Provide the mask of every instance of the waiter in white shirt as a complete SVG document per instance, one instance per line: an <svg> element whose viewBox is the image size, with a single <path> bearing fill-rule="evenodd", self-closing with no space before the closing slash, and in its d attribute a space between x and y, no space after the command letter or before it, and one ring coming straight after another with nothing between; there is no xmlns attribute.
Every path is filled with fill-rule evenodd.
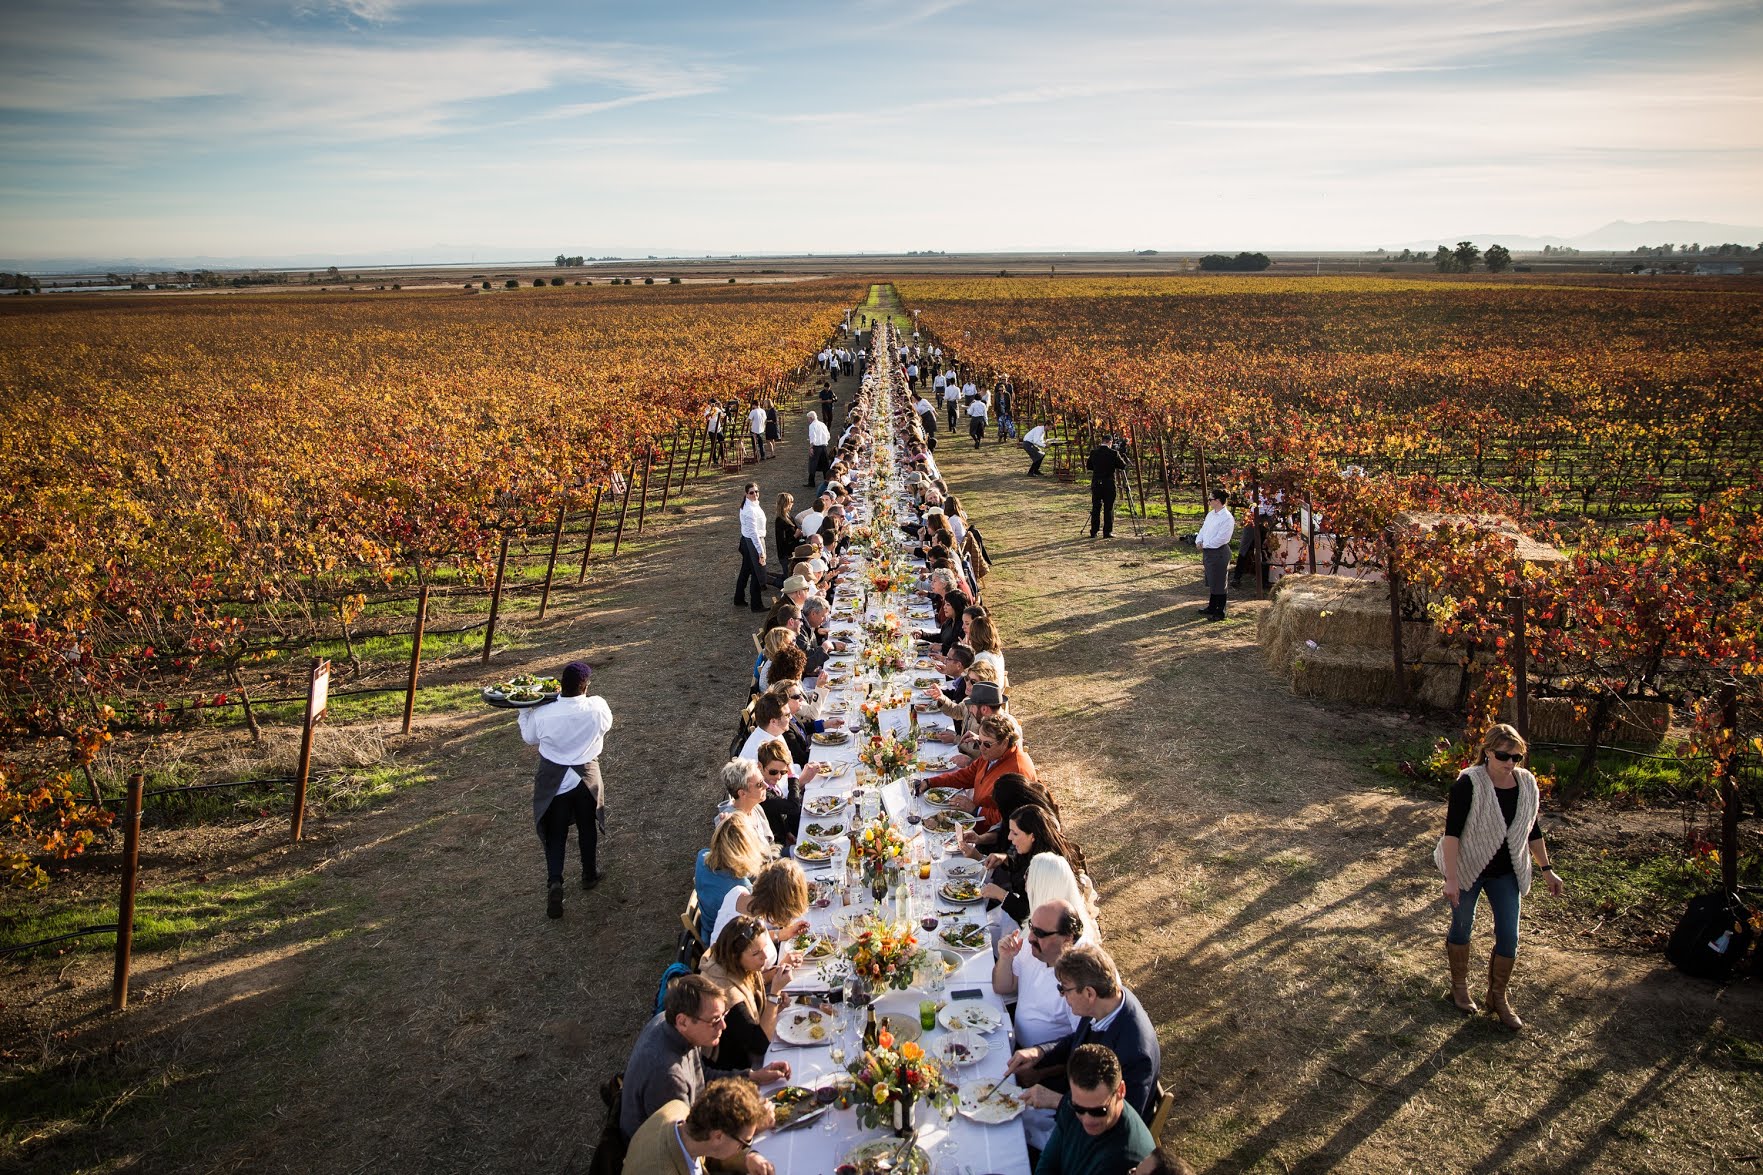
<svg viewBox="0 0 1763 1175"><path fill-rule="evenodd" d="M948 429L952 433L956 430L961 393L958 379L952 376L944 387L944 406L948 424Z"/></svg>
<svg viewBox="0 0 1763 1175"><path fill-rule="evenodd" d="M816 485L816 474L830 467L828 448L831 441L830 428L811 411L807 415L807 437L809 448L809 454L806 486Z"/></svg>
<svg viewBox="0 0 1763 1175"><path fill-rule="evenodd" d="M1210 508L1194 541L1201 551L1205 581L1209 595L1209 605L1198 614L1209 620L1224 620L1227 594L1227 578L1230 560L1230 544L1235 530L1235 520L1227 505L1228 493L1222 488L1214 488L1210 495Z"/></svg>
<svg viewBox="0 0 1763 1175"><path fill-rule="evenodd" d="M765 436L768 419L764 407L756 404L748 414L749 429L752 435L756 454L758 460L766 460Z"/></svg>
<svg viewBox="0 0 1763 1175"><path fill-rule="evenodd" d="M745 486L743 504L740 510L740 533L739 547L742 563L735 590L734 602L737 607L747 602L752 612L766 611L763 595L767 522L763 508L759 504L759 485L755 482L749 482Z"/></svg>
<svg viewBox="0 0 1763 1175"><path fill-rule="evenodd" d="M980 448L984 437L988 414L988 405L984 396L978 396L971 400L966 411L968 419L969 430L975 449Z"/></svg>
<svg viewBox="0 0 1763 1175"><path fill-rule="evenodd" d="M1023 435L1020 444L1024 451L1028 453L1031 463L1027 472L1027 476L1043 476L1040 467L1046 455L1045 442L1045 426L1038 423Z"/></svg>
<svg viewBox="0 0 1763 1175"><path fill-rule="evenodd" d="M604 822L603 782L598 760L614 718L604 698L585 695L591 668L580 661L567 665L561 675L561 695L555 702L519 710L518 722L523 741L538 748L541 760L534 776L532 803L536 827L545 851L547 867L547 916L560 919L563 912L563 875L569 827L576 826L582 862L582 889L591 890L601 878L597 849Z"/></svg>

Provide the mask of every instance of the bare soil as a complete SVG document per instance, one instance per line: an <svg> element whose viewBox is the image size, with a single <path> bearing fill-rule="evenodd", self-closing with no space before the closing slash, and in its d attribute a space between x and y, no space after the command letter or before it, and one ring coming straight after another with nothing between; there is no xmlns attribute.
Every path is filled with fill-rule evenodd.
<svg viewBox="0 0 1763 1175"><path fill-rule="evenodd" d="M1444 914L1430 860L1441 805L1393 786L1370 765L1426 731L1403 716L1321 706L1295 698L1265 671L1253 646L1255 602L1232 598L1230 621L1204 624L1196 558L1163 536L1140 544L1123 518L1112 543L1082 538L1083 492L1023 475L1018 450L947 437L938 456L998 561L985 589L1004 631L1016 709L1036 761L1059 795L1102 889L1105 942L1163 1033L1165 1080L1179 1097L1167 1141L1203 1172L1751 1171L1763 1153L1763 1012L1754 983L1720 989L1677 975L1655 956L1591 945L1573 925L1550 922L1546 894L1532 902L1513 998L1530 1023L1521 1035L1457 1016L1442 1000ZM505 713L481 710L423 719L407 739L390 722L373 726L396 756L435 777L373 809L321 820L303 845L285 845L279 821L155 834L144 847L145 886L181 881L254 894L215 933L137 956L134 1006L108 1015L109 956L88 950L0 969L0 1106L6 1122L0 1165L9 1170L581 1171L600 1128L599 1082L620 1068L668 958L751 659L750 614L730 606L739 475L708 475L650 528L638 550L567 593L496 675L586 658L618 718L604 756L612 823L607 880L552 922L543 917L543 866L527 803L531 758ZM757 468L766 500L803 480L799 419L779 460ZM1557 858L1573 885L1572 850Z"/></svg>

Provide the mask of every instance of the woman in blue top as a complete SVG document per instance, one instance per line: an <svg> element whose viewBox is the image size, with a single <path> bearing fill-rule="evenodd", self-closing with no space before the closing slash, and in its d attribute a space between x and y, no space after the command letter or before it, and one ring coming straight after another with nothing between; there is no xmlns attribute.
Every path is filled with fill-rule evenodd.
<svg viewBox="0 0 1763 1175"><path fill-rule="evenodd" d="M695 872L695 888L699 912L699 937L708 946L716 917L729 891L739 885L750 885L766 862L763 847L745 819L725 819L715 829L708 848L698 854Z"/></svg>

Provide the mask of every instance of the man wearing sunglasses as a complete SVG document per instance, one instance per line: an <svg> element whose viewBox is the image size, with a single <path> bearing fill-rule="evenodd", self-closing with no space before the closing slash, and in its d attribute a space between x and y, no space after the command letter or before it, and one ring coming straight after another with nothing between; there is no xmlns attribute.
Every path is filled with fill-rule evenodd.
<svg viewBox="0 0 1763 1175"><path fill-rule="evenodd" d="M753 1160L746 1169L759 1175L771 1175L773 1164L750 1151L755 1134L771 1126L775 1118L769 1102L748 1082L733 1077L712 1081L689 1107L685 1101L670 1101L648 1119L633 1138L622 1168L625 1175L696 1175L704 1170L705 1160L717 1160L727 1169L744 1155Z"/></svg>
<svg viewBox="0 0 1763 1175"><path fill-rule="evenodd" d="M1160 1047L1154 1026L1136 997L1121 984L1113 959L1100 946L1088 945L1065 950L1054 969L1058 990L1079 1020L1078 1028L1060 1041L1015 1051L1006 1068L1012 1074L1037 1069L1066 1070L1065 1077L1051 1077L1025 1091L1023 1100L1030 1106L1049 1110L1059 1105L1059 1091L1070 1078L1068 1068L1071 1057L1083 1044L1107 1045L1122 1069L1127 1102L1142 1118L1151 1115L1160 1067Z"/></svg>
<svg viewBox="0 0 1763 1175"><path fill-rule="evenodd" d="M1067 948L1091 942L1081 916L1068 901L1060 899L1043 904L1032 911L1025 931L1009 933L1000 943L992 981L994 992L1008 1000L1015 997L1014 1025L1019 1046L1028 1047L1051 1043L1069 1035L1078 1027L1078 1020L1059 991L1054 969ZM1038 1073L1025 1073L1023 1080L1038 1081Z"/></svg>
<svg viewBox="0 0 1763 1175"><path fill-rule="evenodd" d="M1070 1093L1060 1105L1055 1124L1036 1170L1036 1175L1087 1175L1128 1171L1150 1154L1156 1145L1140 1115L1126 1101L1126 1085L1119 1060L1112 1051L1101 1045L1087 1044L1073 1050L1069 1064Z"/></svg>

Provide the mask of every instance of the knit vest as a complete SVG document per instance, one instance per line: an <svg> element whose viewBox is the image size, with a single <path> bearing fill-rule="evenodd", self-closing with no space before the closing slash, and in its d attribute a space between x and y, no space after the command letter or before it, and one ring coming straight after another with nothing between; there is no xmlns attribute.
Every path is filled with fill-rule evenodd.
<svg viewBox="0 0 1763 1175"><path fill-rule="evenodd" d="M1539 793L1534 776L1522 767L1514 770L1518 795L1517 807L1511 825L1505 825L1496 790L1484 764L1463 771L1471 780L1472 793L1469 814L1459 840L1458 869L1459 884L1465 889L1474 884L1504 842L1508 848L1520 894L1527 895L1531 884L1531 863L1528 847L1529 833L1535 822L1539 808ZM1444 873L1444 840L1442 836L1435 852L1435 865Z"/></svg>

